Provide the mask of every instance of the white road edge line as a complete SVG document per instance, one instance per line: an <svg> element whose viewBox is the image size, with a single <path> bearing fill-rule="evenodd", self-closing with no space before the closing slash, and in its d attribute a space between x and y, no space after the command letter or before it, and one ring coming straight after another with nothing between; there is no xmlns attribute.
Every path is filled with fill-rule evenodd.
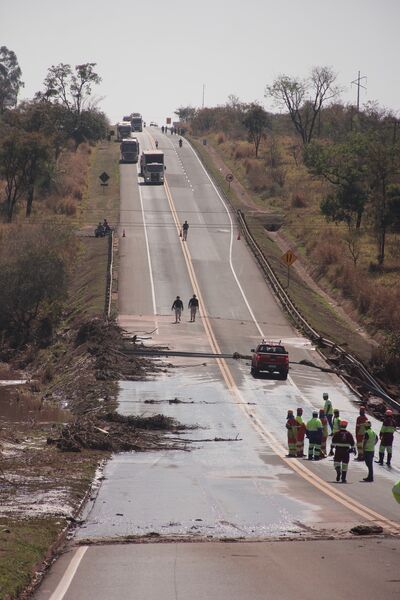
<svg viewBox="0 0 400 600"><path fill-rule="evenodd" d="M142 216L145 237L147 258L148 259L149 273L150 278L152 299L153 307L153 311L155 318L157 314L155 290L151 257L150 253L148 236L144 208L142 195L141 190L140 182L138 180L138 186L140 201ZM157 317L155 321L156 330L155 331L156 335L159 335L158 321ZM137 166L137 171L139 175L139 169Z"/></svg>
<svg viewBox="0 0 400 600"><path fill-rule="evenodd" d="M88 549L88 546L83 546L78 548L74 556L68 566L63 576L58 585L52 594L49 600L62 600L67 592L76 573L83 558L85 554Z"/></svg>

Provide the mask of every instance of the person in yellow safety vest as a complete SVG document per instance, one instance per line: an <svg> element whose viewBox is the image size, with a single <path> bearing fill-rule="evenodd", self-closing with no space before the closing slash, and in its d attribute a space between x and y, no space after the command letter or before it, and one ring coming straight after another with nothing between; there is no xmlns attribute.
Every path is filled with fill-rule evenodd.
<svg viewBox="0 0 400 600"><path fill-rule="evenodd" d="M336 481L339 482L341 478L342 483L346 483L347 473L350 455L351 452L355 453L355 443L352 434L347 429L348 422L344 420L340 420L340 430L334 433L332 440L332 448L335 448L334 465L337 474Z"/></svg>
<svg viewBox="0 0 400 600"><path fill-rule="evenodd" d="M355 431L357 446L357 453L358 451L357 461L364 461L363 447L365 435L365 423L369 420L365 414L365 406L360 406L359 412L359 416L357 418Z"/></svg>
<svg viewBox="0 0 400 600"><path fill-rule="evenodd" d="M324 411L329 424L330 430L332 434L333 427L332 423L333 417L333 406L331 401L329 398L329 394L326 392L323 393L324 407Z"/></svg>
<svg viewBox="0 0 400 600"><path fill-rule="evenodd" d="M286 457L296 457L297 451L297 423L294 417L293 411L288 409L286 425L288 442L288 447L289 453Z"/></svg>
<svg viewBox="0 0 400 600"><path fill-rule="evenodd" d="M306 432L306 426L302 417L303 412L303 408L297 408L297 414L296 418L297 428L297 442L296 453L297 457L301 457L305 456L304 453L304 440Z"/></svg>
<svg viewBox="0 0 400 600"><path fill-rule="evenodd" d="M395 422L393 416L393 412L389 409L385 411L385 416L379 435L380 440L379 455L379 461L377 461L380 465L384 464L385 449L387 453L387 466L391 467L392 449L394 437L394 433L396 429Z"/></svg>
<svg viewBox="0 0 400 600"><path fill-rule="evenodd" d="M333 435L340 430L340 414L338 409L334 409L333 415L332 430L332 435ZM333 456L333 451L332 444L329 455L329 456Z"/></svg>
<svg viewBox="0 0 400 600"><path fill-rule="evenodd" d="M369 420L365 424L365 435L363 449L364 453L364 457L365 463L368 469L368 476L362 480L365 482L373 482L373 463L375 448L375 446L378 440L378 436L371 428L371 424Z"/></svg>
<svg viewBox="0 0 400 600"><path fill-rule="evenodd" d="M308 460L319 460L320 458L321 445L322 435L322 424L318 416L318 411L313 411L311 419L307 422L306 429L306 435L309 441L308 456Z"/></svg>
<svg viewBox="0 0 400 600"><path fill-rule="evenodd" d="M396 501L400 504L400 480L393 486L392 491L392 493Z"/></svg>
<svg viewBox="0 0 400 600"><path fill-rule="evenodd" d="M322 428L321 451L321 458L326 458L327 454L327 449L328 427L328 420L325 414L325 413L324 409L320 409L319 412L319 418L322 424Z"/></svg>

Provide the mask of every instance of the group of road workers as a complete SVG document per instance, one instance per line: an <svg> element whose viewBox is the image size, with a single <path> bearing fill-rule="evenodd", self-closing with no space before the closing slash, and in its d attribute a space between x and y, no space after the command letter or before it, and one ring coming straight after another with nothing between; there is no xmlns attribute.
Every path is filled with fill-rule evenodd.
<svg viewBox="0 0 400 600"><path fill-rule="evenodd" d="M337 482L346 483L350 454L354 454L357 461L364 461L368 469L368 475L362 481L367 482L373 482L373 469L375 446L380 438L378 465L384 465L386 455L386 466L391 467L393 441L396 424L391 409L386 410L384 418L379 435L373 431L364 406L360 406L355 429L355 441L352 434L347 430L348 422L340 417L339 410L334 408L327 392L323 393L324 407L318 411L313 411L311 419L305 423L303 419L303 409L298 407L296 417L292 410L288 410L286 425L288 440L289 457L304 457L304 441L306 437L309 441L308 452L308 460L319 460L328 457L327 443L328 437L332 437L329 453L333 458Z"/></svg>

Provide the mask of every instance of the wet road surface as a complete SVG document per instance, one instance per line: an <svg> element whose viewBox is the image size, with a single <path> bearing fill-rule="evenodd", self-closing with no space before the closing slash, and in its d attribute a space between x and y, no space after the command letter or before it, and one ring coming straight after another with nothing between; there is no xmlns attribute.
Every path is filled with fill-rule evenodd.
<svg viewBox="0 0 400 600"><path fill-rule="evenodd" d="M161 412L198 428L182 435L192 440L231 438L236 441L192 441L190 451L116 455L105 468L103 481L95 501L87 506L84 526L76 533L79 542L154 534L163 541L175 536L185 539L298 539L347 535L354 523L382 523L388 532L400 532L398 507L389 492L400 474L397 450L391 471L381 468L373 485L359 483L365 473L365 465L351 462L347 487L333 482L333 462L327 459L318 463L286 459L285 419L288 408L303 407L306 421L314 408L321 408L322 391L328 391L333 402L353 428L358 410L355 399L340 379L331 374L294 364L285 383L268 376L252 378L247 361L195 359L174 359L172 370L148 382L122 382L118 409L124 414L149 414ZM176 140L159 135L161 149L165 150L168 184L163 186L137 186L135 171L130 164L121 166L121 228L125 227L127 237L120 240L120 324L133 333L146 336L149 344L165 345L176 350L237 352L248 354L261 338L282 339L294 363L306 358L321 366L324 362L313 347L293 329L274 299L245 243L237 240L230 216L186 141L180 151ZM321 542L313 542L305 548L297 543L259 545L255 554L241 541L236 553L249 552L248 560L239 561L220 544L149 545L144 547L106 546L91 548L86 552L64 595L60 593L51 600L76 597L98 598L125 597L155 598L163 588L166 598L260 598L267 582L271 585L271 597L288 598L287 589L296 590L295 577L304 577ZM371 541L365 560L370 562L372 554L385 547L360 587L360 595L382 589L375 576L381 560L389 572L392 566L390 545L376 546ZM345 590L348 558L357 542L345 542L341 552L334 544L329 572L338 571ZM195 291L200 300L200 314L195 323L188 323L187 301ZM186 304L181 324L174 325L171 304L178 293ZM187 244L182 242L178 230L186 218L190 224ZM223 569L208 579L202 576L214 560ZM315 582L326 582L325 568L312 576ZM150 147L151 139L144 132L140 140L142 148ZM100 584L108 572L112 592ZM308 598L313 594L303 585L299 598ZM112 572L115 562L110 547L120 559L120 567ZM287 574L287 564L295 564L300 571ZM294 561L284 562L285 546ZM176 564L182 564L182 576L177 578ZM390 594L395 586L382 578ZM173 397L183 401L177 405L167 403ZM356 563L355 570L362 570L364 558ZM327 586L326 597L332 598L332 588ZM94 569L103 575L93 578ZM271 575L264 566L272 564ZM172 580L177 587L169 589Z"/></svg>

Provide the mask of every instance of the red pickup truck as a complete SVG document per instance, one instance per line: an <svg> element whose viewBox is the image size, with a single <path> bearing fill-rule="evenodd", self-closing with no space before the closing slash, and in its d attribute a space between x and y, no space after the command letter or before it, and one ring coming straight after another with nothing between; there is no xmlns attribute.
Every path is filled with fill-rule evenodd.
<svg viewBox="0 0 400 600"><path fill-rule="evenodd" d="M280 379L285 380L287 379L289 367L289 358L288 353L285 348L281 343L262 341L256 348L250 351L253 353L251 365L251 375L256 376L262 371L266 371L272 373L276 372L280 375Z"/></svg>

